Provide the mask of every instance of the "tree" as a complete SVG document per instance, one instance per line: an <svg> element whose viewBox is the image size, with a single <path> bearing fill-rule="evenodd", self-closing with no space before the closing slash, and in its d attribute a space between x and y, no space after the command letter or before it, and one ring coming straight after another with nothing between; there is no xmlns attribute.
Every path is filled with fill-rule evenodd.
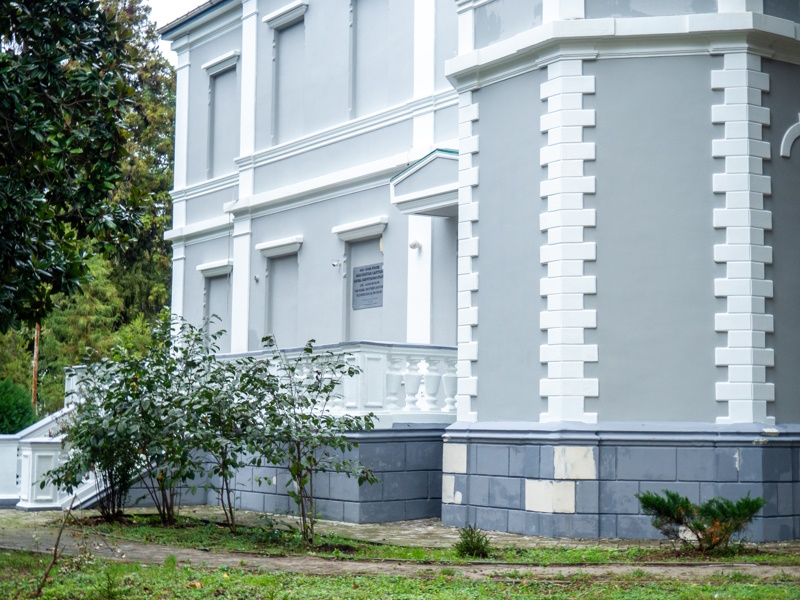
<svg viewBox="0 0 800 600"><path fill-rule="evenodd" d="M134 190L141 194L140 202L143 210L141 227L136 240L132 241L124 251L113 257L111 278L124 302L123 323L131 323L139 314L152 321L169 300L171 285L171 246L162 236L171 224L171 190L173 182L173 152L175 108L175 74L173 68L160 52L158 45L159 38L154 24L149 19L150 7L142 0L102 0L104 6L115 12L117 20L129 29L133 35L127 42L133 50L132 71L126 78L135 93L134 109L126 114L125 123L130 136L126 143L127 154L122 163L122 178L112 194L113 202L129 205Z"/></svg>
<svg viewBox="0 0 800 600"><path fill-rule="evenodd" d="M290 478L287 482L287 492L300 510L302 541L309 546L315 543L314 525L316 516L314 488L315 473L338 472L357 479L359 485L378 482L373 473L356 459L347 458L345 454L359 445L347 438L348 433L373 430L374 426L374 414L358 415L336 414L331 411L331 403L341 397L338 392L345 377L352 377L360 373L360 369L349 361L352 355L327 352L315 352L313 346L315 340L309 340L300 356L290 360L278 350L274 338L270 336L264 338L266 348L275 350L274 358L261 361L264 367L253 371L256 375L243 377L248 393L260 404L256 413L262 416L252 424L250 437L252 441L254 454L260 454L266 462L287 467ZM255 463L260 466L260 457Z"/></svg>
<svg viewBox="0 0 800 600"><path fill-rule="evenodd" d="M0 194L0 332L24 322L34 324L52 309L54 293L72 294L88 278L87 239L96 241L96 250L111 255L133 238L139 221L136 194L131 194L125 203L111 201L109 194L122 178L119 163L125 152L124 119L132 104L134 90L128 81L129 33L93 0L21 0L0 3Z"/></svg>

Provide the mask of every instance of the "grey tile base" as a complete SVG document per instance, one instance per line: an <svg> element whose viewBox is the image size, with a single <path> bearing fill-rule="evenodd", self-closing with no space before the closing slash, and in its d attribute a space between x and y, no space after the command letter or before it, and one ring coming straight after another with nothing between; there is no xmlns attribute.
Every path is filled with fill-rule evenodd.
<svg viewBox="0 0 800 600"><path fill-rule="evenodd" d="M443 524L459 527L472 525L482 529L551 537L656 539L662 536L652 525L650 516L642 514L636 493L675 491L698 503L719 496L735 500L748 494L766 499L765 506L742 537L752 541L776 541L800 538L800 436L790 434L784 438L766 439L757 432L713 432L683 436L650 434L618 436L561 430L540 435L528 432L515 438L512 431L498 432L499 427L489 433L475 429L455 432L448 428L448 443L467 444L467 473L454 473L456 496L460 498L460 504L443 504L441 512ZM575 480L575 512L567 514L541 513L525 510L525 479L553 480L555 446L596 446L597 480Z"/></svg>

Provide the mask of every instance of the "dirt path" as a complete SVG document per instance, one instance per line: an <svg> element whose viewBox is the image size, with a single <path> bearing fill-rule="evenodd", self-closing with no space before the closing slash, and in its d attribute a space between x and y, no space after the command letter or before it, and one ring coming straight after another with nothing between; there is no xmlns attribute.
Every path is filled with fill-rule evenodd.
<svg viewBox="0 0 800 600"><path fill-rule="evenodd" d="M384 575L414 577L435 576L443 571L471 578L506 577L533 580L555 580L580 574L586 576L612 579L635 572L645 579L672 579L686 581L706 581L713 575L746 575L762 579L771 578L784 574L800 579L800 567L788 567L746 564L697 563L691 564L628 564L534 566L517 564L428 565L402 561L337 560L310 556L288 556L270 557L244 553L214 552L128 541L110 542L97 534L89 534L85 537L81 532L67 529L61 542L66 554L79 554L84 551L84 545L96 556L112 560L161 565L168 556L175 556L179 564L214 567L225 566L316 575ZM0 548L45 552L52 549L57 531L48 527L17 527L0 530Z"/></svg>

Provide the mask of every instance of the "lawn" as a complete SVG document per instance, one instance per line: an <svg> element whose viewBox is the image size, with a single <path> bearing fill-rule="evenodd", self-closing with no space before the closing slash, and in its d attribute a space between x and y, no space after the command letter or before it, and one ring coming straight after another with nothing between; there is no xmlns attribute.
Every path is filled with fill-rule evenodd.
<svg viewBox="0 0 800 600"><path fill-rule="evenodd" d="M172 556L159 566L105 562L95 559L64 557L46 587L42 597L55 599L170 598L287 599L380 598L462 599L515 598L589 599L642 598L757 598L770 599L800 598L800 587L782 577L756 581L744 576L722 577L716 576L701 584L666 580L653 580L635 572L631 576L612 581L581 576L541 581L526 579L524 573L512 578L471 579L442 571L425 576L412 578L389 576L340 576L330 577L262 572L237 568L208 569L200 565L178 566ZM29 599L49 559L46 555L0 550L0 599Z"/></svg>
<svg viewBox="0 0 800 600"><path fill-rule="evenodd" d="M93 532L103 534L111 540L129 540L206 550L219 550L270 555L288 555L310 553L301 545L299 533L276 527L267 521L263 527L239 527L236 536L219 523L188 517L180 517L178 527L162 528L154 516L132 515L125 524L98 524L90 526ZM487 561L537 566L622 563L695 562L700 559L704 561L748 563L793 566L800 566L800 554L789 552L775 553L748 546L733 545L729 550L701 557L696 553L680 548L642 548L636 547L624 549L595 547L579 548L517 548L511 547L495 548ZM316 555L341 559L404 560L436 564L465 564L468 560L458 557L452 548L423 548L371 543L346 539L333 535L321 535L315 548L309 550Z"/></svg>

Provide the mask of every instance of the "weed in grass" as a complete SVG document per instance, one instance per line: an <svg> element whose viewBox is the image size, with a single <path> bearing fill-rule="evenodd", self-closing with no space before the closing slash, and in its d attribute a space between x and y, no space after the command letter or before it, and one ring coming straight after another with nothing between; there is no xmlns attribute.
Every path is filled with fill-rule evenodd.
<svg viewBox="0 0 800 600"><path fill-rule="evenodd" d="M164 560L164 567L167 569L174 570L177 565L177 560L175 555L169 554Z"/></svg>
<svg viewBox="0 0 800 600"><path fill-rule="evenodd" d="M453 576L457 573L454 569L450 568L444 568L440 570L440 574L444 576Z"/></svg>

